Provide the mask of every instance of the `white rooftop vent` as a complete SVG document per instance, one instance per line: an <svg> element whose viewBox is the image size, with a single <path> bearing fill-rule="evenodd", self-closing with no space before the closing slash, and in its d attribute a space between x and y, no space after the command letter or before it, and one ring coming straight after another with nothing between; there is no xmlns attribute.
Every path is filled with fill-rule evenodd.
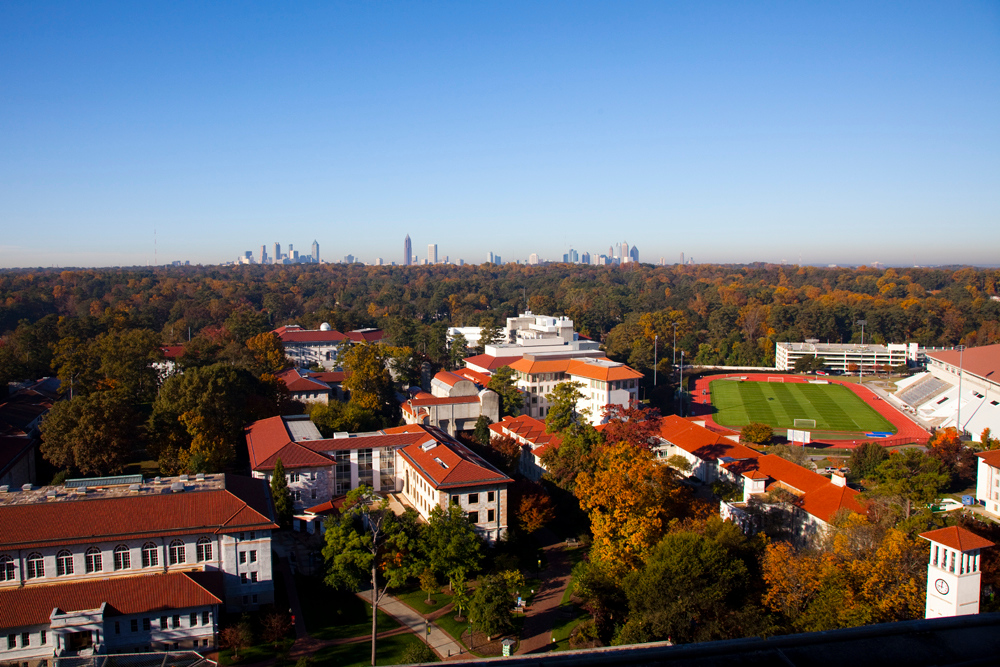
<svg viewBox="0 0 1000 667"><path fill-rule="evenodd" d="M89 487L85 486L80 486L76 488L76 490L77 494L84 495L88 493L89 489Z"/></svg>
<svg viewBox="0 0 1000 667"><path fill-rule="evenodd" d="M54 488L47 491L46 495L47 499L55 499L58 495L58 491Z"/></svg>
<svg viewBox="0 0 1000 667"><path fill-rule="evenodd" d="M185 489L183 482L175 482L171 484L171 492L176 493L183 492Z"/></svg>
<svg viewBox="0 0 1000 667"><path fill-rule="evenodd" d="M139 484L131 484L128 489L130 493L137 493L140 491L141 485Z"/></svg>
<svg viewBox="0 0 1000 667"><path fill-rule="evenodd" d="M30 483L29 483L22 485L22 491L29 491L33 490L34 486Z"/></svg>
<svg viewBox="0 0 1000 667"><path fill-rule="evenodd" d="M427 452L429 451L438 445L437 441L431 440L420 445L423 452Z"/></svg>
<svg viewBox="0 0 1000 667"><path fill-rule="evenodd" d="M435 457L435 461L445 469L448 469L448 465L439 458Z"/></svg>
<svg viewBox="0 0 1000 667"><path fill-rule="evenodd" d="M181 482L188 482L190 477L186 474L179 476L180 483Z"/></svg>
<svg viewBox="0 0 1000 667"><path fill-rule="evenodd" d="M154 484L161 484L162 482L162 481L161 477L158 476L154 478Z"/></svg>
<svg viewBox="0 0 1000 667"><path fill-rule="evenodd" d="M334 439L338 439L347 438L350 436L349 432L335 432L334 435Z"/></svg>
<svg viewBox="0 0 1000 667"><path fill-rule="evenodd" d="M205 480L205 473L201 472L196 474L196 480L200 482L206 481Z"/></svg>
<svg viewBox="0 0 1000 667"><path fill-rule="evenodd" d="M5 493L9 492L9 485L0 485L0 493Z"/></svg>

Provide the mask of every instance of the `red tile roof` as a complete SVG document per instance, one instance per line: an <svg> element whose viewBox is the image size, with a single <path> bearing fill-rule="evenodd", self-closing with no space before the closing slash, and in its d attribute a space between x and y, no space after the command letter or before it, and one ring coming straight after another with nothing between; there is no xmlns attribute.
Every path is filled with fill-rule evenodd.
<svg viewBox="0 0 1000 667"><path fill-rule="evenodd" d="M966 348L963 352L952 350L927 352L927 356L958 368L961 362L961 368L965 371L996 382L1000 381L1000 344Z"/></svg>
<svg viewBox="0 0 1000 667"><path fill-rule="evenodd" d="M323 371L319 372L310 372L309 377L328 384L335 384L342 383L350 375L350 371Z"/></svg>
<svg viewBox="0 0 1000 667"><path fill-rule="evenodd" d="M221 573L168 573L151 575L120 576L103 579L59 584L0 589L0 627L11 630L36 625L48 625L54 609L69 612L99 609L106 602L106 615L129 615L218 605L222 603Z"/></svg>
<svg viewBox="0 0 1000 667"><path fill-rule="evenodd" d="M319 330L305 330L298 326L293 325L289 325L278 328L273 331L284 343L326 343L330 344L337 343L348 338L343 334L334 330L325 331Z"/></svg>
<svg viewBox="0 0 1000 667"><path fill-rule="evenodd" d="M378 329L362 329L360 330L355 330L345 333L346 337L356 343L365 342L378 342L382 340L384 336L383 331Z"/></svg>
<svg viewBox="0 0 1000 667"><path fill-rule="evenodd" d="M943 545L958 551L967 551L995 546L992 542L975 534L968 530L957 526L950 526L944 528L922 533L920 537Z"/></svg>
<svg viewBox="0 0 1000 667"><path fill-rule="evenodd" d="M444 431L431 427L421 427L427 437L398 451L421 476L436 489L452 489L470 486L512 483L511 479L457 441L449 437ZM424 446L435 444L424 452Z"/></svg>
<svg viewBox="0 0 1000 667"><path fill-rule="evenodd" d="M281 416L276 416L267 419L255 421L244 429L250 460L250 467L255 470L278 451L293 440Z"/></svg>
<svg viewBox="0 0 1000 667"><path fill-rule="evenodd" d="M433 397L435 396L426 397L418 395L418 396L407 402L415 406L442 405L450 404L479 403L479 395L450 397Z"/></svg>
<svg viewBox="0 0 1000 667"><path fill-rule="evenodd" d="M575 376L604 381L615 381L642 378L643 374L623 364L610 365L606 363L593 363L597 361L608 361L600 359L573 359L570 364L567 371L571 376Z"/></svg>
<svg viewBox="0 0 1000 667"><path fill-rule="evenodd" d="M328 457L316 452L300 443L290 442L253 468L257 471L264 472L274 470L278 460L282 460L282 466L286 469L298 469L305 468L328 467L334 464L333 460ZM311 442L322 442L320 441L307 441Z"/></svg>
<svg viewBox="0 0 1000 667"><path fill-rule="evenodd" d="M447 371L440 371L434 377L434 379L447 385L453 387L459 382L470 381L469 379L459 374Z"/></svg>
<svg viewBox="0 0 1000 667"><path fill-rule="evenodd" d="M465 358L464 363L468 366L475 366L486 370L492 372L504 366L509 366L523 357L519 356L513 356L495 357L485 354Z"/></svg>
<svg viewBox="0 0 1000 667"><path fill-rule="evenodd" d="M278 374L278 378L284 383L290 392L329 392L330 388L327 384L309 377L304 377L295 369L289 369Z"/></svg>
<svg viewBox="0 0 1000 667"><path fill-rule="evenodd" d="M176 359L182 356L184 352L184 345L175 345L173 346L162 346L160 349L165 359Z"/></svg>
<svg viewBox="0 0 1000 667"><path fill-rule="evenodd" d="M546 426L544 422L526 415L515 417L506 416L499 422L489 426L492 431L501 435L506 435L530 446L534 455L540 456L550 448L558 447L561 442L561 437L557 434L545 433Z"/></svg>
<svg viewBox="0 0 1000 667"><path fill-rule="evenodd" d="M980 452L976 453L976 456L981 458L990 466L996 468L1000 468L1000 450L989 450L991 451Z"/></svg>
<svg viewBox="0 0 1000 667"><path fill-rule="evenodd" d="M748 447L734 442L721 434L715 433L699 425L675 415L669 415L660 419L660 427L659 436L671 443L700 458L707 461L713 461L723 457L730 457L736 459L752 458L759 456L758 452Z"/></svg>
<svg viewBox="0 0 1000 667"><path fill-rule="evenodd" d="M454 372L482 387L486 387L490 380L490 376L484 373L473 370L469 368L463 368Z"/></svg>

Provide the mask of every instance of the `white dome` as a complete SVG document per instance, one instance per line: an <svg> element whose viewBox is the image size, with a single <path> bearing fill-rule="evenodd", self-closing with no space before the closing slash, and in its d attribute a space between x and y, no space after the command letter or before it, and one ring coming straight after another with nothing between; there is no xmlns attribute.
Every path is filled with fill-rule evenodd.
<svg viewBox="0 0 1000 667"><path fill-rule="evenodd" d="M320 325L320 331L331 331L332 329L331 325L329 323L325 322Z"/></svg>

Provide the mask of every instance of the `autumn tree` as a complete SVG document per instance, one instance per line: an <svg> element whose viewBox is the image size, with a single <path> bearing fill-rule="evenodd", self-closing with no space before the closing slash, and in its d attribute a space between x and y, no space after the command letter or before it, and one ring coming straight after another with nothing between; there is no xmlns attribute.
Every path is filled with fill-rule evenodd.
<svg viewBox="0 0 1000 667"><path fill-rule="evenodd" d="M527 533L532 533L538 530L555 518L555 508L551 497L540 484L529 482L523 482L517 486L517 520L522 529Z"/></svg>
<svg viewBox="0 0 1000 667"><path fill-rule="evenodd" d="M246 346L252 354L255 362L255 371L259 374L267 373L275 375L285 369L289 364L285 354L283 343L279 337L272 332L265 332L252 337L246 341Z"/></svg>
<svg viewBox="0 0 1000 667"><path fill-rule="evenodd" d="M546 477L561 488L573 492L577 478L582 472L591 471L596 467L599 454L604 445L602 435L589 423L581 423L563 432L559 437L559 443L552 443L542 452L541 459L546 471Z"/></svg>
<svg viewBox="0 0 1000 667"><path fill-rule="evenodd" d="M337 401L331 401L326 404L318 403L311 405L309 409L310 419L324 437L329 438L338 432L358 433L375 431L384 428L386 424L384 418L376 411L360 407L357 403L350 401L345 403Z"/></svg>
<svg viewBox="0 0 1000 667"><path fill-rule="evenodd" d="M889 455L885 448L875 442L864 442L857 446L852 452L847 464L850 469L850 476L854 479L868 479L875 473L881 463L888 459Z"/></svg>
<svg viewBox="0 0 1000 667"><path fill-rule="evenodd" d="M741 428L740 439L741 442L762 445L767 445L771 443L773 438L773 430L769 425L757 422L752 422Z"/></svg>
<svg viewBox="0 0 1000 667"><path fill-rule="evenodd" d="M294 628L288 614L276 611L272 611L264 616L261 622L264 640L270 643L276 648L281 641L285 639L289 632Z"/></svg>
<svg viewBox="0 0 1000 667"><path fill-rule="evenodd" d="M508 474L513 475L518 469L523 445L509 435L495 435L489 438L488 445L491 451L495 453L495 459L498 459L499 466Z"/></svg>
<svg viewBox="0 0 1000 667"><path fill-rule="evenodd" d="M649 451L636 448L626 443L618 443L604 449L594 472L582 472L577 479L575 492L583 510L589 514L594 539L590 557L614 571L624 573L637 567L653 545L662 538L669 520L687 514L693 499L688 490L679 483L673 470L656 462Z"/></svg>
<svg viewBox="0 0 1000 667"><path fill-rule="evenodd" d="M502 366L493 373L486 387L497 393L500 399L501 418L505 416L515 416L520 414L523 404L524 396L516 386L515 373L509 366Z"/></svg>
<svg viewBox="0 0 1000 667"><path fill-rule="evenodd" d="M250 624L247 620L241 620L240 622L225 628L220 632L220 642L223 646L233 651L233 660L239 660L239 656L240 652L250 647L253 642L253 636Z"/></svg>
<svg viewBox="0 0 1000 667"><path fill-rule="evenodd" d="M42 442L40 448L43 457L58 468L65 470L78 470L84 475L101 476L120 473L129 461L134 446L139 444L137 436L139 418L127 396L118 391L100 391L68 400L56 402L47 414L41 425Z"/></svg>
<svg viewBox="0 0 1000 667"><path fill-rule="evenodd" d="M932 457L940 461L943 467L951 475L951 483L964 488L976 482L978 460L972 450L963 444L956 429L950 426L949 428L940 429L929 438L927 444L927 453Z"/></svg>
<svg viewBox="0 0 1000 667"><path fill-rule="evenodd" d="M648 449L651 441L659 432L661 419L657 408L641 408L637 402L633 401L627 406L616 404L607 405L604 409L605 425L601 433L606 443L611 444L622 442L626 442L636 447Z"/></svg>
<svg viewBox="0 0 1000 667"><path fill-rule="evenodd" d="M362 343L351 346L349 350L342 355L343 365L349 374L342 383L343 388L351 393L350 401L362 408L387 414L394 399L394 389L392 379L388 369L390 354L388 348L380 344Z"/></svg>
<svg viewBox="0 0 1000 667"><path fill-rule="evenodd" d="M920 506L929 504L937 498L950 482L949 474L943 469L939 460L926 454L915 448L909 448L899 452L892 453L886 461L879 465L874 474L876 485L870 493L895 499L904 509L904 519L911 517L913 503Z"/></svg>
<svg viewBox="0 0 1000 667"><path fill-rule="evenodd" d="M418 560L416 556L418 541L418 528L416 511L409 509L398 517L389 506L388 500L379 498L370 487L362 485L348 493L342 514L328 519L323 554L327 564L326 583L335 588L343 588L358 591L367 586L371 586L372 627L371 636L371 665L376 665L377 616L379 604L389 588L403 586L408 579L417 574Z"/></svg>

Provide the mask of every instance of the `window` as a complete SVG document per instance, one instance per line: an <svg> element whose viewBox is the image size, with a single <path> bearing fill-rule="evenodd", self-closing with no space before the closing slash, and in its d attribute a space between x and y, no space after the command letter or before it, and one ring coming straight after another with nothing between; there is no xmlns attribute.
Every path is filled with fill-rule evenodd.
<svg viewBox="0 0 1000 667"><path fill-rule="evenodd" d="M102 572L102 555L100 550L95 547L91 547L86 551L85 560L85 568L87 573Z"/></svg>
<svg viewBox="0 0 1000 667"><path fill-rule="evenodd" d="M211 620L211 612L209 611L204 611L202 614L202 625L206 625L210 624Z"/></svg>
<svg viewBox="0 0 1000 667"><path fill-rule="evenodd" d="M7 643L7 649L16 649L16 634L8 634Z"/></svg>
<svg viewBox="0 0 1000 667"><path fill-rule="evenodd" d="M288 476L288 481L291 483L299 482L300 480L300 475L297 473L290 473Z"/></svg>
<svg viewBox="0 0 1000 667"><path fill-rule="evenodd" d="M121 633L120 621L115 621L115 626L114 624L115 630L115 634L117 635Z"/></svg>
<svg viewBox="0 0 1000 667"><path fill-rule="evenodd" d="M258 596L259 595L256 594L252 595L252 602L253 604L257 604L258 602Z"/></svg>
<svg viewBox="0 0 1000 667"><path fill-rule="evenodd" d="M487 493L487 501L491 503L495 501L495 492L491 491Z"/></svg>
<svg viewBox="0 0 1000 667"><path fill-rule="evenodd" d="M173 540L169 546L169 564L173 565L186 562L185 544L180 540Z"/></svg>
<svg viewBox="0 0 1000 667"><path fill-rule="evenodd" d="M246 584L248 581L247 577L247 573L241 571L240 575L240 579L242 584Z"/></svg>
<svg viewBox="0 0 1000 667"><path fill-rule="evenodd" d="M197 541L196 550L196 557L198 562L208 561L212 559L212 547L211 540L207 537L202 537Z"/></svg>
<svg viewBox="0 0 1000 667"><path fill-rule="evenodd" d="M478 493L470 493L468 497L468 500L469 504L476 504L479 502Z"/></svg>
<svg viewBox="0 0 1000 667"><path fill-rule="evenodd" d="M253 550L249 551L249 562L253 563L258 561L257 560L257 552L256 550Z"/></svg>
<svg viewBox="0 0 1000 667"><path fill-rule="evenodd" d="M301 491L297 490L292 491L293 501L297 502L301 501Z"/></svg>
<svg viewBox="0 0 1000 667"><path fill-rule="evenodd" d="M151 542L147 542L142 547L142 566L143 568L155 566L158 564L158 551L156 545Z"/></svg>
<svg viewBox="0 0 1000 667"><path fill-rule="evenodd" d="M256 538L256 531L251 531L250 534L250 538L251 540L255 540Z"/></svg>
<svg viewBox="0 0 1000 667"><path fill-rule="evenodd" d="M15 567L13 559L8 556L0 557L0 581L13 581L15 578Z"/></svg>
<svg viewBox="0 0 1000 667"><path fill-rule="evenodd" d="M131 632L137 632L138 630L138 620L136 619L132 619L131 622Z"/></svg>
<svg viewBox="0 0 1000 667"><path fill-rule="evenodd" d="M22 648L27 648L30 644L30 633L24 631L21 635L21 642Z"/></svg>
<svg viewBox="0 0 1000 667"><path fill-rule="evenodd" d="M143 630L148 632L151 628L151 625L150 618L144 618L143 621Z"/></svg>
<svg viewBox="0 0 1000 667"><path fill-rule="evenodd" d="M473 511L468 513L468 518L470 522L475 524L479 522L479 514L477 511Z"/></svg>
<svg viewBox="0 0 1000 667"><path fill-rule="evenodd" d="M74 571L72 554L67 550L63 550L58 553L56 558L57 576L71 575Z"/></svg>
<svg viewBox="0 0 1000 667"><path fill-rule="evenodd" d="M47 631L45 630L41 630L40 633L40 644L43 645L47 644Z"/></svg>
<svg viewBox="0 0 1000 667"><path fill-rule="evenodd" d="M363 485L374 486L373 481L373 463L372 465L373 451L371 448L357 450L357 459L358 481L359 485Z"/></svg>
<svg viewBox="0 0 1000 667"><path fill-rule="evenodd" d="M118 571L119 570L130 569L130 549L125 545L119 545L115 547L114 554L114 570Z"/></svg>
<svg viewBox="0 0 1000 667"><path fill-rule="evenodd" d="M250 573L250 578L251 582L256 583L258 580L258 574L255 570Z"/></svg>
<svg viewBox="0 0 1000 667"><path fill-rule="evenodd" d="M460 497L457 495L452 495L451 498L451 503L457 505L461 504L460 503Z"/></svg>
<svg viewBox="0 0 1000 667"><path fill-rule="evenodd" d="M159 622L159 627L162 631L168 628L168 617L164 615L160 617Z"/></svg>
<svg viewBox="0 0 1000 667"><path fill-rule="evenodd" d="M171 627L174 628L179 628L180 626L180 615L174 615L173 614Z"/></svg>
<svg viewBox="0 0 1000 667"><path fill-rule="evenodd" d="M315 500L317 497L317 492L314 488L312 491L311 489L311 499Z"/></svg>
<svg viewBox="0 0 1000 667"><path fill-rule="evenodd" d="M239 563L241 564L245 564L247 559L247 552L245 551L240 551L239 554Z"/></svg>
<svg viewBox="0 0 1000 667"><path fill-rule="evenodd" d="M26 559L27 577L29 579L44 577L44 563L41 554L37 553L30 553Z"/></svg>
<svg viewBox="0 0 1000 667"><path fill-rule="evenodd" d="M192 613L190 614L189 623L189 627L193 627L197 626L198 622L198 614L196 613Z"/></svg>
<svg viewBox="0 0 1000 667"><path fill-rule="evenodd" d="M239 536L239 540L245 540L245 534L244 532L240 532Z"/></svg>
<svg viewBox="0 0 1000 667"><path fill-rule="evenodd" d="M493 522L495 519L495 510L491 509L490 508L487 512L488 516L488 522Z"/></svg>

